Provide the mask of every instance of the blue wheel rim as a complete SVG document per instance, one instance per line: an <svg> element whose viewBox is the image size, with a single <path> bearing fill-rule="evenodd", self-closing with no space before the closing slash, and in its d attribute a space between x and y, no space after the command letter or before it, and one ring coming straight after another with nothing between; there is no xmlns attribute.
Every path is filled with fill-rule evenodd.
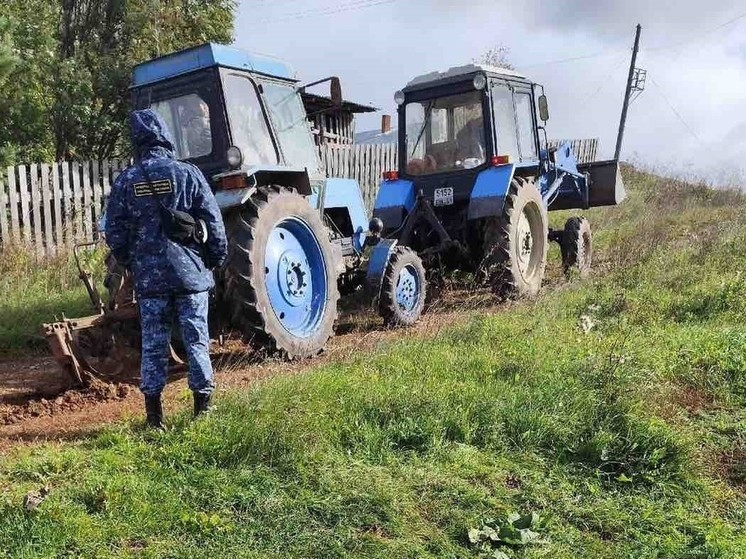
<svg viewBox="0 0 746 559"><path fill-rule="evenodd" d="M396 302L400 309L407 314L411 314L417 306L420 296L420 283L419 276L415 267L410 264L406 264L400 271L397 279L396 292Z"/></svg>
<svg viewBox="0 0 746 559"><path fill-rule="evenodd" d="M304 338L311 337L317 330L324 317L328 290L326 266L321 246L310 227L301 219L293 217L281 221L271 230L265 249L265 272L268 296L273 312L285 330L295 337Z"/></svg>

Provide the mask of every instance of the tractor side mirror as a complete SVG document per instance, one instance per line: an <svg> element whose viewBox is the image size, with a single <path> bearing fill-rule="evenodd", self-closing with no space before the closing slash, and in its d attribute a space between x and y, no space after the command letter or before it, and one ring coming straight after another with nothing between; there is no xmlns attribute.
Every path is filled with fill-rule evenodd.
<svg viewBox="0 0 746 559"><path fill-rule="evenodd" d="M549 113L547 97L543 93L538 99L539 116L542 121L546 123L549 119Z"/></svg>
<svg viewBox="0 0 746 559"><path fill-rule="evenodd" d="M335 107L339 107L343 104L343 100L341 84L339 77L332 77L330 80L330 96L333 103Z"/></svg>

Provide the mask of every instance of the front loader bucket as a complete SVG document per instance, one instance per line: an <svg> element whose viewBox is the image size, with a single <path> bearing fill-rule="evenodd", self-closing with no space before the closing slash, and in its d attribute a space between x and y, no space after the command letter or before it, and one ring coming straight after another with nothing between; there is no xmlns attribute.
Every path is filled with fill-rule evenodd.
<svg viewBox="0 0 746 559"><path fill-rule="evenodd" d="M593 207L612 206L620 204L626 197L626 191L624 187L620 171L618 160L610 160L579 164L578 167L579 172L588 174L590 178L589 191L589 206Z"/></svg>

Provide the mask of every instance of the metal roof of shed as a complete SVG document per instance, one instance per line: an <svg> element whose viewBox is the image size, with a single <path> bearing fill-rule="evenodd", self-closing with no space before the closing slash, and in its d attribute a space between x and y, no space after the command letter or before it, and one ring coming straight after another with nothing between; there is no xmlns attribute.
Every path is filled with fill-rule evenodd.
<svg viewBox="0 0 746 559"><path fill-rule="evenodd" d="M254 54L229 46L212 43L208 43L173 53L136 65L133 70L132 77L132 87L137 87L212 66L219 66L249 71L290 80L296 80L296 74L292 66L285 62L267 55Z"/></svg>
<svg viewBox="0 0 746 559"><path fill-rule="evenodd" d="M301 95L304 105L308 112L312 112L324 110L334 109L334 102L329 97L301 91ZM362 104L344 100L340 108L340 110L352 113L366 113L378 111L377 107Z"/></svg>

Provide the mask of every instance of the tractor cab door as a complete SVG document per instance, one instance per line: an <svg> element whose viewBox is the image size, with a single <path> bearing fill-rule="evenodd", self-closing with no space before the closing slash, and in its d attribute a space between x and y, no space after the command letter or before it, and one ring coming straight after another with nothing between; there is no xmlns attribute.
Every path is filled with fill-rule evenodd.
<svg viewBox="0 0 746 559"><path fill-rule="evenodd" d="M530 86L513 84L503 80L495 80L491 83L490 92L493 126L493 141L496 148L494 155L509 156L512 163L527 165L536 164L538 160L538 139L536 131L536 118L533 103L533 94Z"/></svg>

